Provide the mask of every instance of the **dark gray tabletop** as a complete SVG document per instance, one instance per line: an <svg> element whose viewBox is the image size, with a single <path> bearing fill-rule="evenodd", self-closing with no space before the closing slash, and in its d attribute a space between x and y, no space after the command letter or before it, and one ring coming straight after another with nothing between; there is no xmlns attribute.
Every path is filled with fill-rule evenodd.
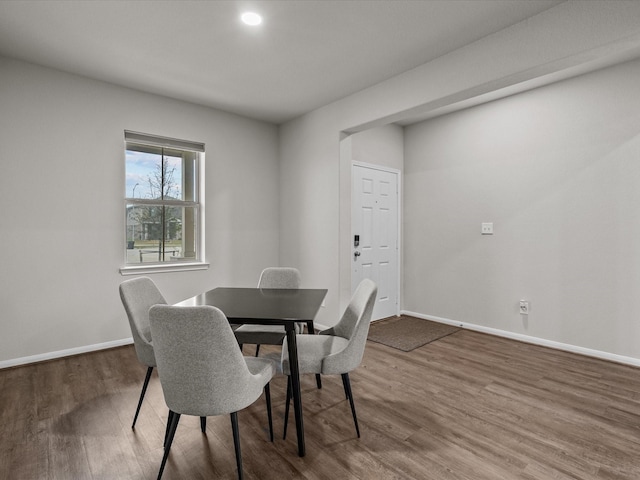
<svg viewBox="0 0 640 480"><path fill-rule="evenodd" d="M259 324L286 323L296 321L312 321L315 317L327 292L327 289L271 289L219 287L193 297L177 304L179 306L187 306L210 305L218 307L232 323L254 323Z"/></svg>

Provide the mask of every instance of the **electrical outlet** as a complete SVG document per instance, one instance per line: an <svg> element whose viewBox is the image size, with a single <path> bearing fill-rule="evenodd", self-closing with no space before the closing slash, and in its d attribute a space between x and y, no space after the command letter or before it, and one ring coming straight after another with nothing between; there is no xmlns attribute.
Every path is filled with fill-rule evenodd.
<svg viewBox="0 0 640 480"><path fill-rule="evenodd" d="M493 223L482 223L481 226L481 231L482 235L493 235Z"/></svg>
<svg viewBox="0 0 640 480"><path fill-rule="evenodd" d="M519 311L521 315L527 315L529 314L530 306L528 301L522 300L519 303Z"/></svg>

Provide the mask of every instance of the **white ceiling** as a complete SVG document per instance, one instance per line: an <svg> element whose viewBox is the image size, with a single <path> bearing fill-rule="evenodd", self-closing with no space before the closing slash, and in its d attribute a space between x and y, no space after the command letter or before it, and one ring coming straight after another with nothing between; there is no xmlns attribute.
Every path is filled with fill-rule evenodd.
<svg viewBox="0 0 640 480"><path fill-rule="evenodd" d="M117 84L208 106L275 123L280 123L385 80L557 5L561 0L389 0L189 1L14 1L0 0L0 55L15 58ZM254 30L240 23L239 13L252 9L264 15L264 23Z"/></svg>

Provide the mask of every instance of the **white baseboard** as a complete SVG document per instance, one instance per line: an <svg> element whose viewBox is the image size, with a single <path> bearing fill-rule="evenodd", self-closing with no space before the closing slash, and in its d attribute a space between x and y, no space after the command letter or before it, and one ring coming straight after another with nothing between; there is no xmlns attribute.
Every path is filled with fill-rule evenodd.
<svg viewBox="0 0 640 480"><path fill-rule="evenodd" d="M462 328L542 346L624 364L640 367L640 359L610 353L562 343L535 337L453 320L441 317L403 310L399 313L445 324L457 326ZM85 353L132 344L134 340L130 337L119 340L41 354L2 361L0 361L0 369L29 364L69 356ZM330 327L315 323L315 328L320 331Z"/></svg>
<svg viewBox="0 0 640 480"><path fill-rule="evenodd" d="M587 356L633 366L640 367L640 359L631 357L624 356L563 343L521 334L453 320L445 318L408 311L402 310L401 314L407 315L450 325L454 325L462 328L511 339L523 342L556 349Z"/></svg>
<svg viewBox="0 0 640 480"><path fill-rule="evenodd" d="M55 359L59 358L106 349L131 344L133 343L133 339L130 337L128 338L97 344L46 353L2 361L0 361L0 369L23 365Z"/></svg>

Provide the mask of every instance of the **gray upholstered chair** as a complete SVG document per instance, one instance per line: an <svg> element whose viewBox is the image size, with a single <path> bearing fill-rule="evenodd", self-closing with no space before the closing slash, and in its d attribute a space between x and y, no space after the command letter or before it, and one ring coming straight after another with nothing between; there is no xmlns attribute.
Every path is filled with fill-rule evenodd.
<svg viewBox="0 0 640 480"><path fill-rule="evenodd" d="M128 318L134 342L135 351L140 363L148 367L133 422L132 427L134 429L153 369L156 365L153 346L151 337L148 313L150 308L157 304L166 304L166 301L152 280L146 276L124 281L119 288L120 296Z"/></svg>
<svg viewBox="0 0 640 480"><path fill-rule="evenodd" d="M360 365L363 356L372 314L377 293L377 285L369 279L364 279L358 286L340 321L332 328L322 331L317 335L296 335L299 369L299 373L332 374L341 374L346 397L349 400L357 435L360 438L360 434L350 382L349 373ZM282 369L284 374L290 375L288 352L285 339L282 351ZM284 436L286 437L291 390L291 381L289 376L285 413Z"/></svg>
<svg viewBox="0 0 640 480"><path fill-rule="evenodd" d="M279 325L242 325L235 330L236 338L241 347L245 344L256 344L256 356L258 356L261 344L270 345L281 345L285 337L285 330L283 326ZM298 289L301 282L301 276L297 269L289 267L270 267L263 270L260 276L257 288L274 289ZM297 333L302 333L303 327L300 323L297 329ZM309 322L308 327L312 334L313 322Z"/></svg>
<svg viewBox="0 0 640 480"><path fill-rule="evenodd" d="M156 305L150 309L149 314L159 377L166 403L169 409L169 415L165 440L165 449L158 477L160 479L166 463L178 423L182 414L201 417L201 429L205 432L207 416L230 414L234 440L238 477L243 478L237 412L256 402L264 389L266 399L271 442L273 437L269 383L276 371L276 362L265 358L244 357L238 347L232 330L225 315L218 308L210 306L182 307L163 305Z"/></svg>

